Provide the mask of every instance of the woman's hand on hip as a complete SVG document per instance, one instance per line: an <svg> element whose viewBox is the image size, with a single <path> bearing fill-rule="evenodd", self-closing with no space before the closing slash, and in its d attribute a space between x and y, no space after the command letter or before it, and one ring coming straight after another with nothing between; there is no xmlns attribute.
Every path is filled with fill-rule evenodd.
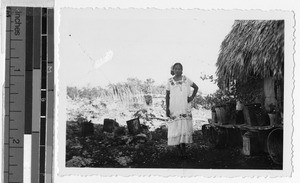
<svg viewBox="0 0 300 183"><path fill-rule="evenodd" d="M188 101L189 104L193 99L193 97L188 97L187 101Z"/></svg>
<svg viewBox="0 0 300 183"><path fill-rule="evenodd" d="M169 117L170 117L170 110L168 109L166 109L166 116Z"/></svg>

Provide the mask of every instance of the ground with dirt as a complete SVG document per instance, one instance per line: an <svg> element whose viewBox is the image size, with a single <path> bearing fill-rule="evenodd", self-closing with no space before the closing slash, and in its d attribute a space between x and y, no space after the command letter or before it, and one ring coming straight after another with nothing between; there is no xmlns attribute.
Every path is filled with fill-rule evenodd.
<svg viewBox="0 0 300 183"><path fill-rule="evenodd" d="M194 143L187 146L187 152L188 158L184 160L180 159L176 148L172 146L167 146L167 122L154 118L164 118L165 114L164 96L153 96L152 104L146 105L142 96L136 100L119 101L112 98L95 98L91 99L85 98L68 98L67 114L66 149L66 167L86 167L143 168L188 168L211 169L282 169L281 165L274 164L269 155L264 153L254 156L246 156L241 153L242 145L233 147L219 148L207 142L207 139L203 139L203 135L201 130L203 125L208 123L208 119L211 118L211 111L203 108L200 106L193 108L193 122L194 132L193 137ZM144 127L143 131L137 135L130 135L125 122L134 118L138 118ZM111 134L103 130L103 122L105 118L113 119L118 122L118 128L117 126ZM83 132L83 124L88 124L93 126L92 132Z"/></svg>
<svg viewBox="0 0 300 183"><path fill-rule="evenodd" d="M114 134L108 133L102 131L102 125L96 125L94 135L87 137L81 137L79 132L74 131L76 124L70 122L67 134L66 167L104 167L119 168L123 167L140 168L186 168L209 169L282 169L281 165L274 164L268 154L261 153L255 156L246 156L241 153L242 147L236 147L218 148L206 142L203 138L201 130L195 131L193 135L194 143L187 145L187 151L188 158L183 160L179 157L177 149L173 146L167 146L167 129L163 127L158 128L154 131L145 132L146 136L131 136L126 133L126 128L120 127L122 130Z"/></svg>

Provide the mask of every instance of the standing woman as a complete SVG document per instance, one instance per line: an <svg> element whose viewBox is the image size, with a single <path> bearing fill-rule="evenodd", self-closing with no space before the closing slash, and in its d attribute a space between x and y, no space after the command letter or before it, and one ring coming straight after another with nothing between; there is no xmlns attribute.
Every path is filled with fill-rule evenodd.
<svg viewBox="0 0 300 183"><path fill-rule="evenodd" d="M181 63L175 63L172 68L171 74L174 76L168 80L167 84L166 99L166 113L167 117L170 117L170 122L168 126L168 145L176 145L179 151L181 158L187 158L186 153L186 143L192 143L193 124L191 110L191 102L196 95L198 90L198 86L188 78L186 76L182 75L183 67ZM191 87L194 89L191 95Z"/></svg>

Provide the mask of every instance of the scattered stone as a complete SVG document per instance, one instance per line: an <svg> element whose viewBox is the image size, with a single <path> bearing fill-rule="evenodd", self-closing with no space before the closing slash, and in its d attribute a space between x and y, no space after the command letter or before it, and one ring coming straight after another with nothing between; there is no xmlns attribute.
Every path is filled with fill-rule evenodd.
<svg viewBox="0 0 300 183"><path fill-rule="evenodd" d="M129 156L121 156L123 157L118 157L115 159L119 164L123 166L126 166L133 161L132 160Z"/></svg>
<svg viewBox="0 0 300 183"><path fill-rule="evenodd" d="M143 138L147 139L147 135L141 133L137 135L135 136L137 137Z"/></svg>
<svg viewBox="0 0 300 183"><path fill-rule="evenodd" d="M145 134L139 133L141 134L139 134L135 136L134 135L133 142L136 143L145 143L148 139L147 135Z"/></svg>

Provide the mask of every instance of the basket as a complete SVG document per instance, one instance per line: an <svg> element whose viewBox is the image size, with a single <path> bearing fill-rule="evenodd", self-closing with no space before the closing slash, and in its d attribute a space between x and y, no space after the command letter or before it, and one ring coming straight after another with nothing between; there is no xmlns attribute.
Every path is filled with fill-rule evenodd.
<svg viewBox="0 0 300 183"><path fill-rule="evenodd" d="M283 129L281 128L277 128L273 130L272 130L268 136L267 144L268 152L270 156L274 163L278 164L282 164L283 160Z"/></svg>

